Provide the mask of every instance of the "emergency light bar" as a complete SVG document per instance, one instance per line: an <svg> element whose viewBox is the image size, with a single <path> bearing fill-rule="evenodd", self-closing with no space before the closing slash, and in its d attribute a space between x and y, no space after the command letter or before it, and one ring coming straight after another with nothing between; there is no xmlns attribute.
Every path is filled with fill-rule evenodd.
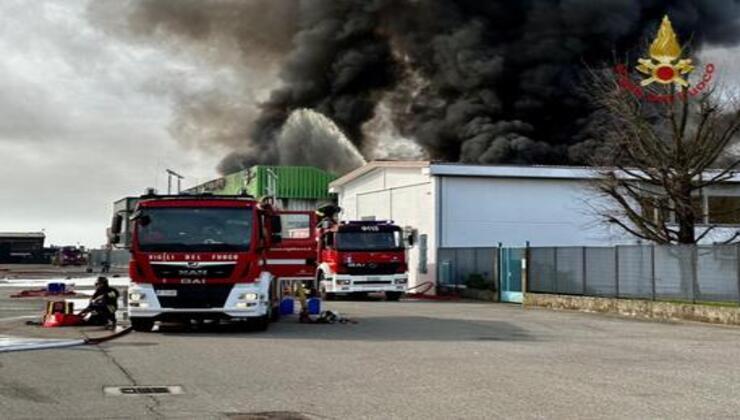
<svg viewBox="0 0 740 420"><path fill-rule="evenodd" d="M344 225L348 225L348 224L365 226L384 225L391 225L395 224L393 220L368 221L341 221L340 224Z"/></svg>

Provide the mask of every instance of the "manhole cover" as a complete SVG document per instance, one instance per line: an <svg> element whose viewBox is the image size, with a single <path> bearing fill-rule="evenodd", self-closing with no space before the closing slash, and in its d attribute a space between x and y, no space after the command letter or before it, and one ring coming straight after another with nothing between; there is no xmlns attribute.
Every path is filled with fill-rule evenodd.
<svg viewBox="0 0 740 420"><path fill-rule="evenodd" d="M121 386L119 387L104 387L104 392L105 394L117 396L122 395L155 395L178 394L183 394L182 386Z"/></svg>
<svg viewBox="0 0 740 420"><path fill-rule="evenodd" d="M298 412L284 411L271 411L269 412L259 412L249 413L229 414L228 417L232 420L310 420L316 417L310 417L304 414Z"/></svg>

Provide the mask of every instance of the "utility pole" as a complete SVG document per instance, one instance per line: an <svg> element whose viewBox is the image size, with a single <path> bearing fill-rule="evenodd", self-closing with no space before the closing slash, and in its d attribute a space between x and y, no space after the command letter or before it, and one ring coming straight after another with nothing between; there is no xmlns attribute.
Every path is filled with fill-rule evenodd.
<svg viewBox="0 0 740 420"><path fill-rule="evenodd" d="M168 175L168 195L171 195L172 191L172 179L174 176L177 180L177 194L180 194L181 190L181 181L185 177L181 175L170 169L166 169L166 171Z"/></svg>

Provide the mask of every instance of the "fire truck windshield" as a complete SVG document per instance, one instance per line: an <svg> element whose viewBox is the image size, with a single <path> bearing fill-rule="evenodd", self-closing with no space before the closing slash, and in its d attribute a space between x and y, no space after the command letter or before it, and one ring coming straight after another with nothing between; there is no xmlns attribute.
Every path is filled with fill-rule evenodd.
<svg viewBox="0 0 740 420"><path fill-rule="evenodd" d="M338 251L373 251L396 250L400 249L402 245L400 232L396 231L381 231L379 232L339 232L336 236L336 246Z"/></svg>
<svg viewBox="0 0 740 420"><path fill-rule="evenodd" d="M231 251L249 251L253 225L253 213L251 208L144 208L138 218L137 228L139 249L146 252L208 252Z"/></svg>

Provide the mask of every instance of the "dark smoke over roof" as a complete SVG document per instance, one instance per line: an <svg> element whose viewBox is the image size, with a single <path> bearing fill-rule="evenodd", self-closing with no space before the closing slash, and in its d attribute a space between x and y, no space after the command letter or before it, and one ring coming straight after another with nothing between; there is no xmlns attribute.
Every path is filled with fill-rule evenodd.
<svg viewBox="0 0 740 420"><path fill-rule="evenodd" d="M429 159L483 163L582 163L597 144L587 134L593 111L578 88L587 66L599 66L618 57L635 58L646 39L653 36L662 16L668 13L683 43L690 40L695 49L705 43L728 45L740 41L740 0L487 0L295 0L213 1L135 0L118 7L125 19L126 36L163 40L180 46L210 44L226 57L230 53L253 58L228 64L238 73L254 67L253 51L269 51L266 59L277 61L281 68L277 85L259 107L232 107L245 115L214 119L237 128L226 131L229 142L214 136L213 141L225 143L234 151L222 161L221 170L228 171L257 163L281 163L281 153L288 148L291 162L304 155L306 164L326 165L334 150L321 140L316 146L326 150L319 162L312 161L313 154L296 154L291 149L304 150L311 140L289 135L296 143L278 141L283 125L294 111L307 107L331 119L360 151L367 154L368 127L382 126L370 123L380 101L391 108L391 119L399 133L419 144ZM221 107L213 97L189 96L182 110L201 110L208 116ZM209 124L180 111L175 120L185 128ZM98 17L109 5L96 7ZM247 104L255 98L243 98ZM207 44L216 39L224 42Z"/></svg>

